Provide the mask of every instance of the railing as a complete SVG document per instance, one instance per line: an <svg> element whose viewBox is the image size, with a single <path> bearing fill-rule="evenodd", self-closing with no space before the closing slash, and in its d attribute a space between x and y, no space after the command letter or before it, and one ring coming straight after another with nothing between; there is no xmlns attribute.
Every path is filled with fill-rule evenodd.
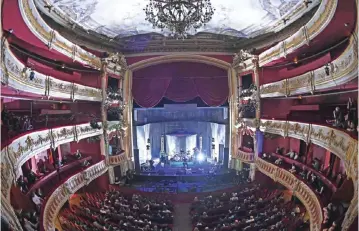
<svg viewBox="0 0 359 231"><path fill-rule="evenodd" d="M127 161L127 157L125 152L122 153L118 155L113 155L109 156L109 164L112 165L119 165Z"/></svg>
<svg viewBox="0 0 359 231"><path fill-rule="evenodd" d="M260 171L271 178L275 181L283 185L290 190L293 191L293 195L294 195L302 202L310 216L310 231L319 231L323 220L322 212L322 208L320 202L318 198L315 194L305 183L300 181L298 178L288 171L283 169L268 162L260 158L256 158L256 165L259 171Z"/></svg>
<svg viewBox="0 0 359 231"><path fill-rule="evenodd" d="M337 8L338 0L323 0L320 5L317 11L311 20L293 35L269 49L265 51L259 55L259 62L260 66L267 64L272 61L281 58L279 57L284 57L292 52L305 45L308 45L310 41L320 34L327 26L333 18Z"/></svg>
<svg viewBox="0 0 359 231"><path fill-rule="evenodd" d="M260 120L245 120L243 127L251 127L252 130L259 127L262 132L270 133L280 135L286 137L291 137L302 140L308 143L310 142L328 150L339 157L344 163L346 171L346 175L353 180L354 190L354 196L348 209L344 220L342 224L342 230L347 230L355 218L358 214L358 207L357 203L358 191L358 162L357 158L358 148L358 140L345 132L331 127L319 125L289 121L269 120L262 119Z"/></svg>
<svg viewBox="0 0 359 231"><path fill-rule="evenodd" d="M75 61L88 65L96 69L101 69L101 59L83 49L79 46L71 42L62 36L56 31L46 24L39 13L33 1L34 0L18 0L19 8L23 19L25 23L33 34L40 40L50 48L51 48L66 56L71 58ZM117 66L114 64L110 63L107 68L107 71L113 74L120 74L123 68L122 66Z"/></svg>
<svg viewBox="0 0 359 231"><path fill-rule="evenodd" d="M326 89L340 85L349 82L354 79L358 77L358 60L357 45L354 37L352 37L349 45L343 53L334 61L328 66L330 74L326 74L325 67L321 67L317 69L298 76L286 79L276 82L265 84L260 87L260 92L261 98L274 97L287 96L308 93L313 93L316 91Z"/></svg>
<svg viewBox="0 0 359 231"><path fill-rule="evenodd" d="M27 69L23 63L19 61L11 51L8 43L5 39L2 45L3 57L1 77L1 82L2 82L11 87L25 92L29 92L34 94L43 95L49 97L55 97L74 100L101 101L102 97L100 89L90 87L74 83L60 80L53 77L42 74L38 72L34 71L35 76L33 80L30 80L29 75L30 77L31 70Z"/></svg>
<svg viewBox="0 0 359 231"><path fill-rule="evenodd" d="M232 155L232 158L237 159L244 162L250 163L254 161L254 156L255 156L253 152L248 152L238 149L238 152L236 154Z"/></svg>
<svg viewBox="0 0 359 231"><path fill-rule="evenodd" d="M12 184L20 174L19 170L24 163L36 154L51 148L55 148L62 144L74 141L78 141L89 137L101 135L103 133L102 129L93 129L88 123L76 125L60 127L31 132L14 139L10 142L4 145L1 151L1 192L4 197L9 200L10 196L10 189Z"/></svg>
<svg viewBox="0 0 359 231"><path fill-rule="evenodd" d="M53 231L55 227L54 228L55 220L60 210L72 194L76 193L79 189L89 184L93 180L102 175L106 172L108 168L104 160L98 163L75 175L71 177L65 182L53 191L44 204L44 208L42 212L41 221L41 226L40 230L45 231Z"/></svg>

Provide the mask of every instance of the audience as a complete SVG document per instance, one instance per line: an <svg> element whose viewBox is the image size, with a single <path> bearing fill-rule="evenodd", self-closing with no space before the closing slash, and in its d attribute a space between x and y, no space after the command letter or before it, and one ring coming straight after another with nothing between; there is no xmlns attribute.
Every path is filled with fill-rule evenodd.
<svg viewBox="0 0 359 231"><path fill-rule="evenodd" d="M98 231L107 230L120 231L124 230L129 231L134 230L153 231L151 230L162 231L172 231L173 215L172 216L173 206L171 202L165 199L152 199L135 194L131 196L125 195L117 191L109 191L104 194L98 194L94 195L88 194L81 203L80 207L73 206L73 208L62 213L61 219L66 230L87 230Z"/></svg>
<svg viewBox="0 0 359 231"><path fill-rule="evenodd" d="M255 184L248 184L246 187L230 194L224 193L220 196L215 196L209 195L201 200L195 198L191 207L192 221L194 225L194 229L199 231L204 230L216 231L233 230L260 230L264 231L269 230L274 230L278 231L282 230L286 230L294 224L296 225L298 220L303 220L296 212L294 215L288 215L293 210L300 213L300 207L293 209L290 202L286 204L279 191L268 191Z"/></svg>

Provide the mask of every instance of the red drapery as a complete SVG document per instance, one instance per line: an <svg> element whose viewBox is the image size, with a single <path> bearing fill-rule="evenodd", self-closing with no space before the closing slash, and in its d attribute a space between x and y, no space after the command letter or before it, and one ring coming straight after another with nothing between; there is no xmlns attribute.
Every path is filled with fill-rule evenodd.
<svg viewBox="0 0 359 231"><path fill-rule="evenodd" d="M139 106L144 107L155 107L161 100L164 97L176 102L185 102L195 98L196 97L200 97L208 106L219 106L225 103L228 97L229 92L228 83L227 71L211 65L196 63L181 62L177 63L161 64L145 68L134 72L132 91L134 99Z"/></svg>

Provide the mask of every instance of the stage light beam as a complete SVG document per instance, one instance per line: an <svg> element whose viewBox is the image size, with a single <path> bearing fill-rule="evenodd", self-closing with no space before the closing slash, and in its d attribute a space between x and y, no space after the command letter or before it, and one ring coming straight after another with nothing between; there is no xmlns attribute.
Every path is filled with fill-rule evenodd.
<svg viewBox="0 0 359 231"><path fill-rule="evenodd" d="M204 161L205 157L202 153L199 153L197 157L197 160L200 162Z"/></svg>

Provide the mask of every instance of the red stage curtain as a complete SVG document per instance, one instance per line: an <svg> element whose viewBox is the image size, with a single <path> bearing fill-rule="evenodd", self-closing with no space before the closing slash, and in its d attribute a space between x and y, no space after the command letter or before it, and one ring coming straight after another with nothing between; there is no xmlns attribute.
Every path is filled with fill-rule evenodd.
<svg viewBox="0 0 359 231"><path fill-rule="evenodd" d="M225 103L229 93L227 71L214 66L198 63L191 63L181 62L179 63L162 64L142 69L138 71L134 72L132 92L135 102L142 107L155 107L161 100L164 97L176 102L186 102L199 96L208 106L219 106Z"/></svg>

